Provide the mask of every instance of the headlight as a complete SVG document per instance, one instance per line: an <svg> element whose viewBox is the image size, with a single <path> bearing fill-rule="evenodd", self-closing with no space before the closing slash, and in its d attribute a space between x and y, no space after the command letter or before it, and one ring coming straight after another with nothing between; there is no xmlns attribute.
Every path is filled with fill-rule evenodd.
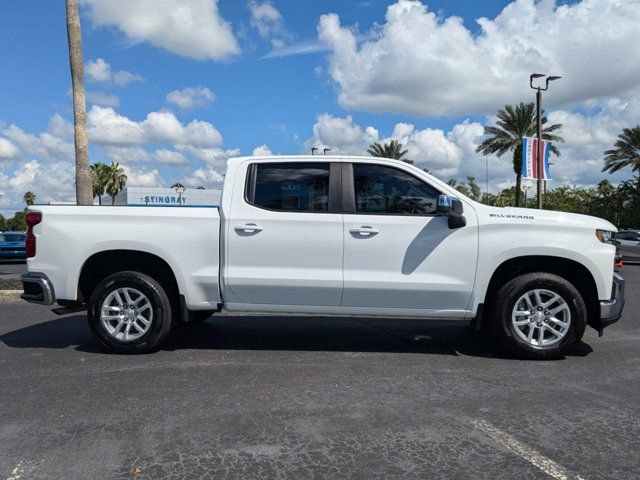
<svg viewBox="0 0 640 480"><path fill-rule="evenodd" d="M612 243L613 237L614 232L610 231L597 229L596 232L596 236L600 242L605 243Z"/></svg>

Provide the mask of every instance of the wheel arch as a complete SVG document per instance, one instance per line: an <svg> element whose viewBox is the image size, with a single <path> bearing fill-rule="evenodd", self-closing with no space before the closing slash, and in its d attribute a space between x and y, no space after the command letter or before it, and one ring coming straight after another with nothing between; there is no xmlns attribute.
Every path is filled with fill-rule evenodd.
<svg viewBox="0 0 640 480"><path fill-rule="evenodd" d="M587 307L587 323L593 326L599 315L599 305L597 285L593 275L587 267L577 261L561 257L538 255L534 256L524 256L516 257L506 260L495 269L489 282L484 296L483 317L489 314L497 291L506 283L512 279L523 274L535 272L544 272L558 275L573 284L580 293Z"/></svg>
<svg viewBox="0 0 640 480"><path fill-rule="evenodd" d="M180 291L175 273L168 263L159 256L144 251L121 249L100 251L87 258L81 268L77 288L77 297L80 302L87 302L96 286L107 276L120 271L137 271L145 274L157 280L166 290L172 301L179 301Z"/></svg>

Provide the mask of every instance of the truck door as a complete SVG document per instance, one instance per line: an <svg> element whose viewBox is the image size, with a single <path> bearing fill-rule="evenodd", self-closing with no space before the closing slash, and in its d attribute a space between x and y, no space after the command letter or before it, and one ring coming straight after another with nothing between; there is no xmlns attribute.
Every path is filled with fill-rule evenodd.
<svg viewBox="0 0 640 480"><path fill-rule="evenodd" d="M231 209L226 220L226 252L225 279L227 303L320 306L339 306L342 293L343 222L340 207L341 200L340 187L341 174L339 162L321 161L283 161L255 160L240 165L233 186Z"/></svg>
<svg viewBox="0 0 640 480"><path fill-rule="evenodd" d="M467 226L457 229L449 229L447 218L435 215L437 199L441 192L398 162L398 167L373 161L369 163L343 163L344 203L344 288L342 305L346 307L375 308L405 308L430 310L432 314L442 313L443 317L458 317L463 315L472 295L478 251L478 228L475 213L466 205Z"/></svg>

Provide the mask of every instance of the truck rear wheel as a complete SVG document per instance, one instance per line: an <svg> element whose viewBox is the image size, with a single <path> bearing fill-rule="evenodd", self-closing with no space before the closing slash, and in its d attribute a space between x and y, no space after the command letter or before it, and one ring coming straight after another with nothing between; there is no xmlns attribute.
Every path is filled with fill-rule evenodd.
<svg viewBox="0 0 640 480"><path fill-rule="evenodd" d="M172 319L171 303L162 285L150 276L138 272L124 271L110 275L94 289L89 301L88 317L89 325L99 345L110 352L127 354L148 352L157 349L166 338L170 330Z"/></svg>
<svg viewBox="0 0 640 480"><path fill-rule="evenodd" d="M585 303L579 291L569 282L560 276L543 272L523 274L506 283L497 293L491 313L491 322L493 331L501 345L511 352L521 357L532 359L551 359L563 357L571 346L582 339L587 323L587 311Z"/></svg>

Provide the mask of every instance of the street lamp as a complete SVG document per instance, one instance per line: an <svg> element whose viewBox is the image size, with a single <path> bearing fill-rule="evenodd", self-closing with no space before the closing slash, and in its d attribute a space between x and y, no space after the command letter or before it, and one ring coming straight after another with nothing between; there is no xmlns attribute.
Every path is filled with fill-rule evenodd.
<svg viewBox="0 0 640 480"><path fill-rule="evenodd" d="M534 73L530 75L530 87L536 91L537 117L537 141L538 139L537 150L538 165L537 172L537 205L538 209L542 209L542 179L544 166L544 162L542 146L542 92L548 90L549 82L557 80L561 78L560 76L547 76L544 74ZM534 79L543 78L541 77L546 77L546 79L544 88L540 86L534 86L533 83Z"/></svg>

